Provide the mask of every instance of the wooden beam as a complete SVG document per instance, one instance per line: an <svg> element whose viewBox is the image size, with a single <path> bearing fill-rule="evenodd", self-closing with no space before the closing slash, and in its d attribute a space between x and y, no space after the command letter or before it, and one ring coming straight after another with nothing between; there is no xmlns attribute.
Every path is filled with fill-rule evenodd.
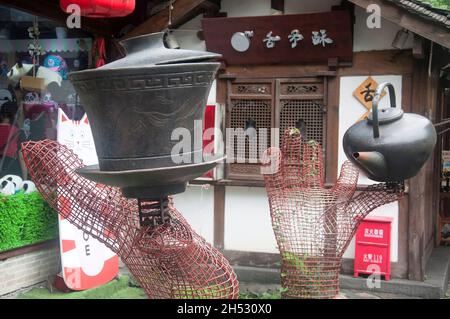
<svg viewBox="0 0 450 319"><path fill-rule="evenodd" d="M174 28L179 26L193 18L199 14L206 11L210 11L215 8L218 12L221 7L215 3L217 2L206 0L177 0L173 5L173 9L171 14L172 22L170 27ZM161 31L169 27L169 9L165 9L152 16L124 36L123 39Z"/></svg>
<svg viewBox="0 0 450 319"><path fill-rule="evenodd" d="M424 46L424 42L422 37L415 35L414 34L413 46L412 50L413 56L415 59L423 59L425 58L425 54L424 50L425 50Z"/></svg>
<svg viewBox="0 0 450 319"><path fill-rule="evenodd" d="M50 19L60 23L65 26L68 15L67 13L63 12L59 6L59 1L45 0L34 1L26 0L0 0L0 4L12 7L19 10L38 16ZM90 33L103 36L111 36L112 34L110 22L105 19L92 19L81 17L81 29Z"/></svg>
<svg viewBox="0 0 450 319"><path fill-rule="evenodd" d="M214 246L219 249L224 249L224 235L225 229L224 225L225 221L225 186L217 185L214 188Z"/></svg>
<svg viewBox="0 0 450 319"><path fill-rule="evenodd" d="M380 13L382 17L389 21L390 21L423 37L437 43L443 47L450 48L450 31L445 29L444 27L440 27L436 24L419 17L396 5L380 0L349 0L349 1L362 8L366 9L370 4L375 4L381 7Z"/></svg>
<svg viewBox="0 0 450 319"><path fill-rule="evenodd" d="M422 262L422 257L424 253L425 214L430 214L431 212L426 211L425 203L426 185L425 181L427 177L425 168L422 168L419 174L409 180L409 189L410 193L408 199L409 214L408 227L408 280L424 281L424 266ZM410 102L411 106L410 112L423 114L423 106L425 101L426 91L426 82L427 78L426 71L427 70L426 63L422 61L417 61L414 66L414 71L412 81L412 86Z"/></svg>

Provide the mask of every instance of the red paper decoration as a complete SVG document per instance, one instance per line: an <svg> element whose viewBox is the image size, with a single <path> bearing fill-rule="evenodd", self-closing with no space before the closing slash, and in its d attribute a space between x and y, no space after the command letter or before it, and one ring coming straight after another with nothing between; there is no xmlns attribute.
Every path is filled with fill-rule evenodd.
<svg viewBox="0 0 450 319"><path fill-rule="evenodd" d="M126 16L134 11L135 7L135 0L60 0L60 7L64 12L71 13L71 11L67 9L69 5L73 4L79 6L81 10L81 16L93 18L100 18L121 17Z"/></svg>

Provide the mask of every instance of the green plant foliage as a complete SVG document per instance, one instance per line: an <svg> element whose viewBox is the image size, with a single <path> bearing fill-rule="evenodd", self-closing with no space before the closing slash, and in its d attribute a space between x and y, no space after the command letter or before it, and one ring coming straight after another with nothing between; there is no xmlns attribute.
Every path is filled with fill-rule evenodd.
<svg viewBox="0 0 450 319"><path fill-rule="evenodd" d="M47 205L38 192L28 194L20 193L10 196L6 196L0 195L0 251L3 251L43 241L54 238L58 235L58 224L57 213Z"/></svg>
<svg viewBox="0 0 450 319"><path fill-rule="evenodd" d="M450 1L448 0L421 0L421 2L429 4L435 8L440 9L446 10L450 10Z"/></svg>

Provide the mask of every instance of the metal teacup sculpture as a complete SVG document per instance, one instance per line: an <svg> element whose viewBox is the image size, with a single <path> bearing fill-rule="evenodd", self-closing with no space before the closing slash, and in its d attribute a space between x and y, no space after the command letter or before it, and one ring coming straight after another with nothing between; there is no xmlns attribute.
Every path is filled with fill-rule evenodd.
<svg viewBox="0 0 450 319"><path fill-rule="evenodd" d="M359 173L357 167L347 160L342 166L339 178L333 187L327 188L324 183L324 168L322 148L317 142L304 140L297 128L287 129L283 135L281 150L277 148L269 148L265 154L267 160L264 177L269 200L273 228L282 259L281 279L284 290L283 297L292 298L335 298L339 293L339 273L343 255L363 218L376 208L399 199L403 196L403 180L416 175L431 153L436 139L436 134L432 125L427 119L415 114L403 114L400 109L386 109L378 110L378 101L385 86L389 86L393 107L395 98L392 86L388 84L382 84L378 89L374 98L373 111L369 118L349 128L344 138L344 149L348 157L372 179L381 182L370 186L355 196ZM405 165L406 161L415 163L410 166Z"/></svg>
<svg viewBox="0 0 450 319"><path fill-rule="evenodd" d="M184 161L173 160L171 153L176 142L171 139L172 130L181 128L195 136L194 129L201 129L206 100L219 63L208 61L220 55L207 52L167 49L163 42L163 32L125 40L122 44L128 53L126 57L97 69L71 73L69 77L81 99L90 120L100 165L86 166L68 149L54 141L29 142L23 146L24 158L37 187L50 204L72 223L105 244L118 254L151 298L237 298L238 286L235 273L223 255L196 233L174 207L169 196L184 191L188 181L201 175L215 166L224 156L220 156L208 161L203 161L201 141L191 141L192 151L179 154Z"/></svg>

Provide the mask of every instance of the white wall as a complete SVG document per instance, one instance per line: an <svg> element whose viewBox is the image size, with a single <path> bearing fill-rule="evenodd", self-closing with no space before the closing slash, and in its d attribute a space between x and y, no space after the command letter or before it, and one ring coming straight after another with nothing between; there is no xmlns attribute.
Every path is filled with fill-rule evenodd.
<svg viewBox="0 0 450 319"><path fill-rule="evenodd" d="M241 0L221 0L221 12L227 12L229 18L230 17L253 16L258 16L269 15L271 11L271 7L270 0L253 0L249 1Z"/></svg>
<svg viewBox="0 0 450 319"><path fill-rule="evenodd" d="M188 49L195 50L206 51L206 46L205 41L200 40L197 36L197 32L201 29L201 21L203 17L202 15L198 15L198 16L194 18L178 28L180 30L173 30L172 32L175 36L179 44L181 49Z"/></svg>
<svg viewBox="0 0 450 319"><path fill-rule="evenodd" d="M306 13L314 13L327 11L331 11L331 7L340 4L342 0L319 0L313 1L309 0L285 0L285 14Z"/></svg>
<svg viewBox="0 0 450 319"><path fill-rule="evenodd" d="M213 235L214 215L214 187L210 187L207 189L198 185L188 185L186 192L174 195L174 205L178 210L186 219L197 233L204 237L208 242L213 243L214 233Z"/></svg>
<svg viewBox="0 0 450 319"><path fill-rule="evenodd" d="M269 206L265 188L245 187L237 187L231 186L226 188L225 211L225 249L273 253L279 253L271 225Z"/></svg>
<svg viewBox="0 0 450 319"><path fill-rule="evenodd" d="M228 12L228 17L256 16L271 15L271 0L221 0L221 12ZM306 13L313 13L317 12L330 11L332 5L337 5L342 1L338 0L285 0L285 14Z"/></svg>
<svg viewBox="0 0 450 319"><path fill-rule="evenodd" d="M401 28L397 25L383 18L381 20L381 29L368 29L366 21L370 14L365 9L355 6L355 15L353 52L379 50L393 50L392 43L397 33ZM408 49L412 48L413 40L413 34L410 33L403 49Z"/></svg>

